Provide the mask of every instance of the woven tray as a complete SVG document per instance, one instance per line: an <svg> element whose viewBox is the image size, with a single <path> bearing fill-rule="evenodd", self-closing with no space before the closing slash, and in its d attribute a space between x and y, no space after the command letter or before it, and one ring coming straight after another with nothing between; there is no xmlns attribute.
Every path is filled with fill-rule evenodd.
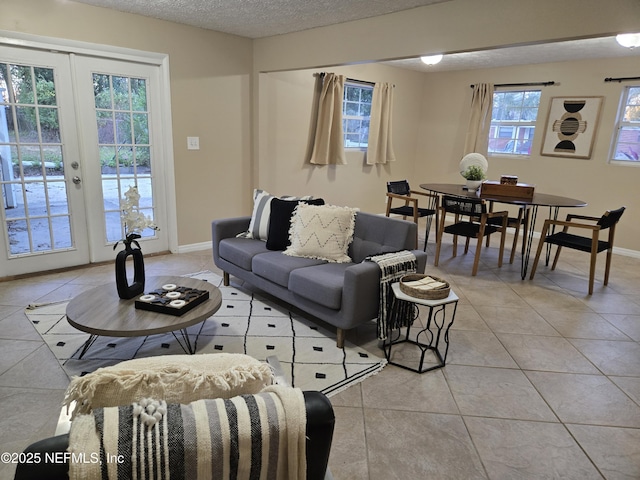
<svg viewBox="0 0 640 480"><path fill-rule="evenodd" d="M422 299L433 300L443 299L449 296L450 290L450 284L443 279L432 275L418 274L410 274L403 276L400 280L400 290L404 293L410 296ZM435 281L444 283L444 285L433 289L421 289L408 285L409 282L413 282L425 279L425 278L429 277Z"/></svg>

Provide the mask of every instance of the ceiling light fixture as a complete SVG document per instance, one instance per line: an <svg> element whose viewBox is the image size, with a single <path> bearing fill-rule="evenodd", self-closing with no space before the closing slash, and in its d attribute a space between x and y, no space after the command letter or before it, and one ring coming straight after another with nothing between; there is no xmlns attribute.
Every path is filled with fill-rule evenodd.
<svg viewBox="0 0 640 480"><path fill-rule="evenodd" d="M618 34L616 37L616 41L622 46L629 48L640 47L640 33L631 33L627 34Z"/></svg>
<svg viewBox="0 0 640 480"><path fill-rule="evenodd" d="M437 64L442 60L443 56L442 54L438 54L436 55L426 56L422 56L421 59L422 62L428 65L433 65Z"/></svg>

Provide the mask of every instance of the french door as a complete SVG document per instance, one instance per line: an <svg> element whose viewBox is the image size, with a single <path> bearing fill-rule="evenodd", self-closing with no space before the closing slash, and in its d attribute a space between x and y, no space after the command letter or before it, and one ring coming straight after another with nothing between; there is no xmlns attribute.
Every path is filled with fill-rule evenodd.
<svg viewBox="0 0 640 480"><path fill-rule="evenodd" d="M28 49L0 46L0 216L0 277L110 260L114 257L113 244L124 237L120 213L120 201L129 187L136 186L141 196L139 205L142 213L153 219L160 229L142 232L142 247L146 254L169 249L166 231L165 159L153 139L162 137L159 70L158 66Z"/></svg>

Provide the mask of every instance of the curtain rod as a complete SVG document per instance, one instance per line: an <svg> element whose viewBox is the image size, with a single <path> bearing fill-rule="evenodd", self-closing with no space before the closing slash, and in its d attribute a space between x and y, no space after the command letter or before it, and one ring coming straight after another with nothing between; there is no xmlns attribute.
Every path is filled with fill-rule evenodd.
<svg viewBox="0 0 640 480"><path fill-rule="evenodd" d="M546 82L538 82L520 83L498 84L494 84L494 87L505 87L526 86L548 86L553 85L556 83L553 81L550 81ZM472 84L469 88L473 88L476 86Z"/></svg>
<svg viewBox="0 0 640 480"><path fill-rule="evenodd" d="M347 77L346 80L347 81L348 81L365 84L374 86L375 84L375 82L365 81Z"/></svg>
<svg viewBox="0 0 640 480"><path fill-rule="evenodd" d="M627 77L613 78L609 77L604 79L605 82L614 82L631 81L640 80L640 77Z"/></svg>
<svg viewBox="0 0 640 480"><path fill-rule="evenodd" d="M375 86L376 82L374 82L362 80L346 77L346 81L347 81ZM319 74L322 79L325 76L326 72L322 72Z"/></svg>

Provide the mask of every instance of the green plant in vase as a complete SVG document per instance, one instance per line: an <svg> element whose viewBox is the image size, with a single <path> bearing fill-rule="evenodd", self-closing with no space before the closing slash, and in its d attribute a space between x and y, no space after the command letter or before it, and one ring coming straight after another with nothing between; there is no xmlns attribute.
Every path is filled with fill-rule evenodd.
<svg viewBox="0 0 640 480"><path fill-rule="evenodd" d="M467 181L466 186L469 191L476 191L480 186L482 182L486 177L485 171L479 166L475 165L471 165L463 172L460 173Z"/></svg>

